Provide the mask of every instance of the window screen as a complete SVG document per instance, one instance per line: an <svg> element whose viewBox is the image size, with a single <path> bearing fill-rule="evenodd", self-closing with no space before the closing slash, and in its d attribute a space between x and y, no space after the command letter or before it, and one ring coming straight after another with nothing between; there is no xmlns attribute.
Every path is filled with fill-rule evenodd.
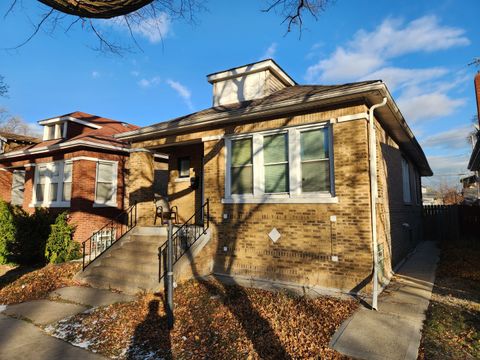
<svg viewBox="0 0 480 360"><path fill-rule="evenodd" d="M289 182L288 143L287 134L278 134L280 135L265 136L263 140L264 167L265 181L265 193L283 193L289 191Z"/></svg>
<svg viewBox="0 0 480 360"><path fill-rule="evenodd" d="M232 141L231 146L231 194L253 194L253 174L252 151L252 138L246 138Z"/></svg>
<svg viewBox="0 0 480 360"><path fill-rule="evenodd" d="M329 144L328 129L318 129L314 130L301 132L300 136L301 156L302 192L326 192L330 191L330 172L329 149Z"/></svg>
<svg viewBox="0 0 480 360"><path fill-rule="evenodd" d="M186 157L182 157L184 158L179 158L178 163L179 177L181 178L185 178L190 177L190 158Z"/></svg>
<svg viewBox="0 0 480 360"><path fill-rule="evenodd" d="M403 199L405 203L410 203L411 201L411 194L410 175L409 166L407 161L406 159L402 157L402 170L403 190Z"/></svg>
<svg viewBox="0 0 480 360"><path fill-rule="evenodd" d="M11 203L14 205L22 205L23 203L24 198L25 180L25 171L23 170L14 170L13 173L12 178L12 182Z"/></svg>
<svg viewBox="0 0 480 360"><path fill-rule="evenodd" d="M97 165L96 193L95 200L96 203L103 204L113 203L116 202L115 195L116 195L115 180L115 163L107 163L99 162Z"/></svg>

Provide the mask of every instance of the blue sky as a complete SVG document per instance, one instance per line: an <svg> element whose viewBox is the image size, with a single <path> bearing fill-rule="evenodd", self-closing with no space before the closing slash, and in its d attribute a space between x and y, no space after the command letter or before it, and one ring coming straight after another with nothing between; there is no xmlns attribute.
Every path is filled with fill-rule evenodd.
<svg viewBox="0 0 480 360"><path fill-rule="evenodd" d="M338 0L317 20L306 17L301 39L297 30L285 36L286 28L280 15L261 13L266 1L211 1L207 2L208 10L198 14L195 26L160 15L162 37L152 28L149 19L133 29L143 51L134 49L121 57L97 52L90 48L98 46L95 35L76 26L66 34L59 28L52 34L42 30L29 43L17 50L0 50L0 72L10 87L9 99L0 99L0 106L30 122L78 110L141 125L152 124L211 106L212 90L206 79L206 74L272 56L299 84L328 84L380 78L387 83L409 124L422 145L436 174L465 173L470 147L465 138L472 127L472 119L476 110L472 77L479 69L466 65L480 55L480 42L478 20L480 5L479 1L390 1ZM47 8L36 1L24 1L0 23L0 43L3 48L15 47L32 33L35 24ZM133 46L129 33L120 20L115 23L98 22L96 27L111 38ZM0 15L7 11L9 1L1 1ZM457 179L437 176L433 181Z"/></svg>

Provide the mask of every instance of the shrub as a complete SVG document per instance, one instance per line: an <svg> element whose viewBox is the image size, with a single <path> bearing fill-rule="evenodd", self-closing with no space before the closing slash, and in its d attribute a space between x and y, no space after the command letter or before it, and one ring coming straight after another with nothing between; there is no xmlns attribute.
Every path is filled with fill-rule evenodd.
<svg viewBox="0 0 480 360"><path fill-rule="evenodd" d="M75 229L73 225L68 224L66 212L59 214L55 221L55 224L51 225L51 231L46 244L45 255L46 260L51 263L59 263L79 258L80 256L80 244L74 241L72 237Z"/></svg>
<svg viewBox="0 0 480 360"><path fill-rule="evenodd" d="M0 200L0 263L3 264L8 263L13 261L12 257L13 253L13 249L15 245L16 235L16 227L14 217L11 208L8 203Z"/></svg>
<svg viewBox="0 0 480 360"><path fill-rule="evenodd" d="M15 217L17 229L17 233L15 249L15 262L22 264L41 264L45 263L45 250L47 238L49 237L51 226L55 220L55 216L49 213L49 211L45 209L35 209L34 214L28 214L20 208L14 208Z"/></svg>

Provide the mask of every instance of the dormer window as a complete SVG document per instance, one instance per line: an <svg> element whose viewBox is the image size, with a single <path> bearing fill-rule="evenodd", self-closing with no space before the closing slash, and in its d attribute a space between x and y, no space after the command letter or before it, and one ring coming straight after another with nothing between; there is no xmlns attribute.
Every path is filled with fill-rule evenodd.
<svg viewBox="0 0 480 360"><path fill-rule="evenodd" d="M66 138L67 122L60 122L56 123L47 125L44 126L44 140L52 140L57 139Z"/></svg>

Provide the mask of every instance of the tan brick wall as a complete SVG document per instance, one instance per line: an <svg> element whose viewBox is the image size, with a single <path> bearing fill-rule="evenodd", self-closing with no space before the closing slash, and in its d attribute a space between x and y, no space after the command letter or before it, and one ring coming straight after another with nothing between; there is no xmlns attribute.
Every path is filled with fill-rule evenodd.
<svg viewBox="0 0 480 360"><path fill-rule="evenodd" d="M404 204L403 197L402 156L402 152L398 144L391 138L387 134L380 124L376 121L377 143L377 159L379 194L379 201L377 205L377 233L379 244L383 244L385 258L384 263L384 271L386 279L390 276L392 270L413 248L421 239L421 193L419 176L412 162L409 160L412 203ZM403 224L409 224L408 228Z"/></svg>
<svg viewBox="0 0 480 360"><path fill-rule="evenodd" d="M76 229L74 237L75 241L84 241L93 233L119 214L123 208L124 198L125 168L125 163L128 159L125 155L110 153L103 153L85 150L80 150L68 153L56 153L55 155L12 161L5 161L0 164L1 168L10 167L15 167L24 168L24 165L32 163L36 164L50 162L58 160L66 160L82 156L84 157L97 158L105 160L118 161L117 194L117 201L118 207L93 207L95 190L96 162L88 160L77 160L73 162L72 195L71 203L69 208L50 208L50 212L55 213L59 213L63 211L68 211L70 215L70 222L76 225ZM23 209L28 212L33 212L34 208L30 206L32 199L35 169L34 165L25 168L26 172L26 176ZM11 172L15 169L10 168L0 171L0 197L6 201L11 201Z"/></svg>
<svg viewBox="0 0 480 360"><path fill-rule="evenodd" d="M204 141L204 162L205 198L210 200L210 212L212 239L193 267L198 274L208 273L210 265L213 261L213 270L219 273L285 281L351 290L370 277L372 265L368 163L367 124L365 120L333 124L333 139L336 194L339 200L338 204L222 204L221 200L224 196L225 159L224 140ZM308 114L301 114L283 118L266 119L235 126L228 126L187 134L178 134L173 137L151 139L134 144L135 147L149 147L164 151L166 145L173 142L192 141L206 136L242 133L324 121L340 116L365 112L366 108L363 104L349 107ZM273 226L283 235L275 245L267 236ZM330 215L336 215L337 223L330 222ZM339 257L338 263L331 260L332 254Z"/></svg>

